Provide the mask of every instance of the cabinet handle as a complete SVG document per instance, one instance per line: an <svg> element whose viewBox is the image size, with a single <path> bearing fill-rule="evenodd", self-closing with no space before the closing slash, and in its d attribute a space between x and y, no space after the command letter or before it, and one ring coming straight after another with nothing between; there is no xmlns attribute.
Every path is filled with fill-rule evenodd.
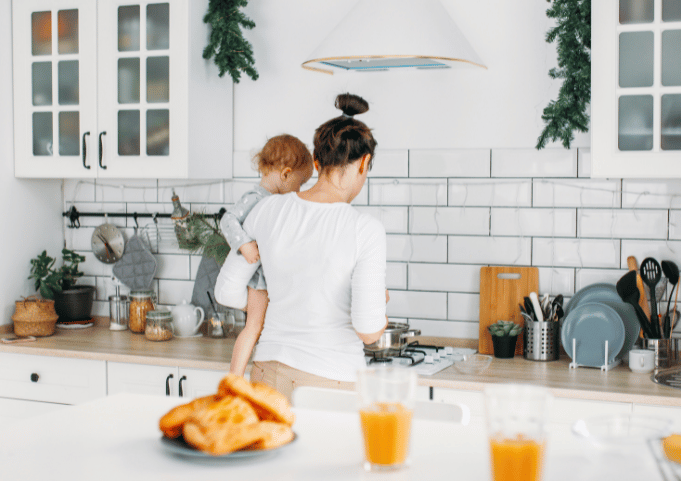
<svg viewBox="0 0 681 481"><path fill-rule="evenodd" d="M106 131L102 131L99 135L99 165L101 169L107 169L107 167L103 165L102 161L103 157L103 144L102 139L103 135L106 135Z"/></svg>
<svg viewBox="0 0 681 481"><path fill-rule="evenodd" d="M171 380L174 376L173 374L169 374L167 378L166 379L166 396L170 396L170 378Z"/></svg>
<svg viewBox="0 0 681 481"><path fill-rule="evenodd" d="M89 169L92 167L88 165L87 165L86 161L87 157L87 151L86 136L90 136L90 132L88 131L83 134L82 141L82 160L84 168Z"/></svg>
<svg viewBox="0 0 681 481"><path fill-rule="evenodd" d="M38 382L40 375L36 373L32 373L30 376L30 380L35 383Z"/></svg>
<svg viewBox="0 0 681 481"><path fill-rule="evenodd" d="M179 383L179 396L182 397L183 397L183 390L182 383L185 379L186 381L186 376L184 375L180 378Z"/></svg>

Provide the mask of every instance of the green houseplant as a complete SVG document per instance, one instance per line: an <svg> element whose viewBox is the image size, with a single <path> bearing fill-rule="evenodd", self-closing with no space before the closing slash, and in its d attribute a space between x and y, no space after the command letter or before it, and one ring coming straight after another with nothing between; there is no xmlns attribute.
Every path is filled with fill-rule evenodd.
<svg viewBox="0 0 681 481"><path fill-rule="evenodd" d="M495 357L500 358L510 358L514 357L515 349L518 336L523 330L523 326L516 324L511 321L505 321L501 320L489 326L488 329L492 337L494 353Z"/></svg>
<svg viewBox="0 0 681 481"><path fill-rule="evenodd" d="M79 264L85 261L85 257L69 249L62 249L62 266L55 268L56 259L49 256L45 250L31 261L31 267L29 279L35 279L35 288L43 298L55 300L55 310L60 317L60 321L79 320L89 319L92 308L95 287L87 285L76 285L78 279L84 275L79 268Z"/></svg>

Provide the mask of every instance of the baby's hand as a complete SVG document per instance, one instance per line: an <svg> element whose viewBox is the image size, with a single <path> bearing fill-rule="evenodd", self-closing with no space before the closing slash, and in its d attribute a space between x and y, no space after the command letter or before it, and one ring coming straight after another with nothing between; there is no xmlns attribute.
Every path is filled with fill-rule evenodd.
<svg viewBox="0 0 681 481"><path fill-rule="evenodd" d="M386 305L389 302L390 298L388 290L386 288Z"/></svg>
<svg viewBox="0 0 681 481"><path fill-rule="evenodd" d="M260 259L259 252L256 241L251 241L242 245L239 250L249 264L255 263Z"/></svg>

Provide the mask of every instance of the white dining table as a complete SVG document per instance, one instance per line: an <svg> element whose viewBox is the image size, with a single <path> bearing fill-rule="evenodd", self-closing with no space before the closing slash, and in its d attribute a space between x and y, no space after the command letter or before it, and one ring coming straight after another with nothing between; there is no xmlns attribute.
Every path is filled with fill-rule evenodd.
<svg viewBox="0 0 681 481"><path fill-rule="evenodd" d="M296 419L293 429L297 436L294 442L283 448L259 456L244 459L191 457L174 454L162 443L157 421L171 408L186 401L179 398L126 394L118 394L22 421L0 429L0 481L155 480L266 481L348 481L352 480L401 481L454 480L491 480L490 467L484 419L474 416L468 425L415 419L413 423L409 466L399 471L383 473L367 473L362 469L363 453L359 416L353 413L294 408ZM625 453L603 453L571 434L568 425L550 425L544 481L627 480L656 481L662 478L651 455Z"/></svg>

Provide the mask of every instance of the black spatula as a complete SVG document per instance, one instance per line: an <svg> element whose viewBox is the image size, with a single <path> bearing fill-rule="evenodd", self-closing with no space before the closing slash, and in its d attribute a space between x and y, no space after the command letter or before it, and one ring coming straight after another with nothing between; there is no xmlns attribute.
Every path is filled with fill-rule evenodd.
<svg viewBox="0 0 681 481"><path fill-rule="evenodd" d="M661 268L668 280L673 286L669 295L667 308L664 319L664 333L663 331L664 338L670 338L671 334L671 315L669 310L672 296L679 280L679 269L675 262L663 260L661 263Z"/></svg>
<svg viewBox="0 0 681 481"><path fill-rule="evenodd" d="M639 304L640 294L637 286L636 271L630 271L617 281L616 288L618 293L624 302L631 304L634 308L640 325L646 338L651 339L656 339L655 334L651 331L651 327L646 315L645 314Z"/></svg>
<svg viewBox="0 0 681 481"><path fill-rule="evenodd" d="M655 259L648 257L642 263L640 269L640 273L644 282L649 288L651 307L651 316L650 321L652 329L658 339L662 337L657 309L657 303L655 293L655 288L661 278L661 266Z"/></svg>

